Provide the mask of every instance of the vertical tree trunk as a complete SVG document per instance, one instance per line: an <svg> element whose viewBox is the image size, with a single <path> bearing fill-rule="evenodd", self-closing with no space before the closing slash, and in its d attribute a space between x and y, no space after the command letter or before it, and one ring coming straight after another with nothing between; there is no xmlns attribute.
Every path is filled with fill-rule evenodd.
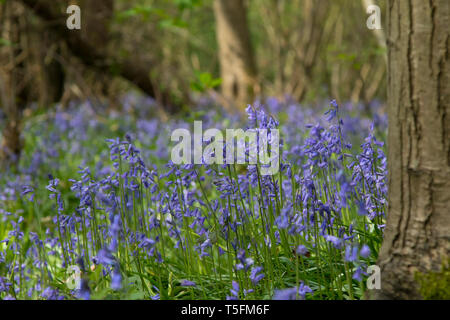
<svg viewBox="0 0 450 320"><path fill-rule="evenodd" d="M80 7L81 19L80 30L71 30L67 36L71 40L75 37L77 37L88 46L95 49L98 54L103 56L107 56L111 48L110 43L111 36L110 29L110 25L114 11L114 0L90 1L92 0L72 0L67 3L62 3L59 7L55 7L51 1L45 0L46 7L55 12L66 12L66 6L74 4ZM62 56L67 67L66 70L69 80L61 102L65 108L71 100L89 97L94 104L99 104L102 99L106 97L110 98L112 92L111 88L114 82L110 76L93 68L87 68L77 60L69 61L74 58L66 46L63 46L63 52ZM65 27L65 15L59 17L60 22L60 27ZM104 67L109 61L99 59L98 64ZM116 101L115 96L110 100ZM40 0L41 5L44 0Z"/></svg>
<svg viewBox="0 0 450 320"><path fill-rule="evenodd" d="M53 35L49 33L43 25L34 19L29 11L18 2L7 2L0 5L1 27L0 36L8 41L7 45L0 47L0 93L3 97L0 101L6 119L0 144L0 160L8 165L19 160L22 144L20 137L22 124L22 113L30 101L37 101L41 106L45 107L61 98L64 85L64 73L63 66L53 57L59 52L59 44L55 42Z"/></svg>
<svg viewBox="0 0 450 320"><path fill-rule="evenodd" d="M83 39L90 44L95 46L104 54L107 49L110 36L110 24L114 11L114 1L112 0L93 1L89 0L79 0L74 2L79 4L82 14L82 26L80 32Z"/></svg>
<svg viewBox="0 0 450 320"><path fill-rule="evenodd" d="M236 104L240 109L244 108L247 103L253 102L256 79L256 68L252 49L250 41L250 37L246 13L246 8L243 0L214 0L214 9L216 20L216 33L219 49L219 56L221 68L222 86L222 92L225 97Z"/></svg>
<svg viewBox="0 0 450 320"><path fill-rule="evenodd" d="M2 95L2 110L6 116L5 126L2 133L2 139L0 145L0 160L2 164L10 164L19 158L22 147L20 138L21 126L21 117L25 102L28 89L28 81L25 80L26 77L23 58L27 53L22 50L23 46L23 38L20 31L20 15L24 13L17 4L9 2L2 4L0 10L2 31L0 35L8 43L1 48L0 55L0 61L3 61L0 77L0 92Z"/></svg>
<svg viewBox="0 0 450 320"><path fill-rule="evenodd" d="M385 235L378 262L381 269L381 290L376 291L374 298L394 298L407 299L420 298L419 288L414 276L417 271L421 272L440 271L444 259L448 259L450 242L450 70L449 58L450 20L450 5L448 0L390 0L388 8L388 42L389 46L388 55L389 72L388 85L389 125L388 148L389 170L389 207Z"/></svg>
<svg viewBox="0 0 450 320"><path fill-rule="evenodd" d="M108 0L96 1L88 0L78 0L82 14L82 26L80 31L82 39L92 46L95 46L101 55L108 55L108 50L112 48L109 44L111 38L110 25L114 12L114 0ZM110 76L104 73L94 72L89 74L87 84L91 87L94 95L109 96L112 83Z"/></svg>
<svg viewBox="0 0 450 320"><path fill-rule="evenodd" d="M325 35L325 30L324 26L325 22L328 18L330 1L323 0L319 1L309 0L304 0L302 4L303 17L302 22L302 28L298 34L298 42L296 46L297 53L296 62L294 66L294 71L290 80L292 88L288 92L298 101L303 100L313 79L314 69L318 61L319 53L322 46L322 40Z"/></svg>

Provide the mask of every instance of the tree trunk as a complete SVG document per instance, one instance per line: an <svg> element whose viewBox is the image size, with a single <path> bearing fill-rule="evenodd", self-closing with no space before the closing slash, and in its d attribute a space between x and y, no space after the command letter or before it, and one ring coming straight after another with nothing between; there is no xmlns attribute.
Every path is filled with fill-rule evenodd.
<svg viewBox="0 0 450 320"><path fill-rule="evenodd" d="M214 10L216 21L216 35L218 43L222 83L221 90L225 98L234 103L241 109L245 108L246 104L253 102L256 80L256 69L253 52L251 47L249 30L247 21L246 10L243 0L214 0Z"/></svg>
<svg viewBox="0 0 450 320"><path fill-rule="evenodd" d="M302 28L298 34L298 41L296 45L297 54L291 79L291 84L292 88L288 92L298 101L302 101L305 97L313 79L314 69L317 64L320 50L322 47L322 41L324 36L325 30L324 26L325 22L328 18L330 1L320 0L322 1L304 0L302 7L303 13L302 24Z"/></svg>
<svg viewBox="0 0 450 320"><path fill-rule="evenodd" d="M89 0L79 0L74 3L78 3L81 9L82 19L81 38L92 46L96 46L97 50L105 53L107 49L110 38L110 25L114 12L114 1L112 0L93 1Z"/></svg>
<svg viewBox="0 0 450 320"><path fill-rule="evenodd" d="M2 138L0 144L0 163L8 166L17 161L20 155L22 144L20 139L22 111L26 103L27 96L29 91L29 84L26 76L26 72L24 62L27 53L22 50L24 42L23 33L20 32L21 26L20 16L25 12L15 3L5 3L0 8L2 31L0 35L8 43L0 48L0 61L3 61L0 76L0 93L2 96L2 109L6 117L5 126L2 133Z"/></svg>
<svg viewBox="0 0 450 320"><path fill-rule="evenodd" d="M0 5L1 27L0 37L4 38L8 43L0 48L0 82L1 106L6 118L5 125L3 129L0 145L0 159L3 164L9 165L18 161L22 149L21 134L23 112L31 101L37 101L39 105L45 107L61 98L64 84L64 71L62 65L52 57L59 51L59 46L41 23L36 22L28 11L18 2L9 2Z"/></svg>
<svg viewBox="0 0 450 320"><path fill-rule="evenodd" d="M80 32L81 38L91 46L95 46L99 53L105 56L109 56L111 49L110 41L111 39L110 25L114 14L114 0L108 0L97 1L87 0L78 0L73 2L80 6L82 18L81 17L82 25ZM86 83L89 87L93 95L105 97L109 96L111 92L111 86L113 86L110 75L104 72L98 72L94 69L83 72L87 74ZM117 97L111 100L117 100Z"/></svg>
<svg viewBox="0 0 450 320"><path fill-rule="evenodd" d="M450 68L449 59L450 19L450 6L448 0L390 0L388 8L388 85L389 125L388 148L389 170L389 205L386 229L378 263L381 269L381 290L375 290L374 298L383 299L412 299L421 298L415 276L416 272L440 271L443 263L449 256L450 232Z"/></svg>

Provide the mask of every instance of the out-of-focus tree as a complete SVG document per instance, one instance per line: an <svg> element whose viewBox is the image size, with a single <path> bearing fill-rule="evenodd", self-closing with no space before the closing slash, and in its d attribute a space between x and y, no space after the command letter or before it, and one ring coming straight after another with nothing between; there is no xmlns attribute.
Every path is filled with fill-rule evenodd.
<svg viewBox="0 0 450 320"><path fill-rule="evenodd" d="M58 44L54 42L54 37L18 2L8 1L0 4L0 21L1 27L0 40L0 61L4 62L0 65L0 104L5 118L0 149L0 157L3 165L11 165L19 158L22 147L22 142L20 138L24 114L29 103L36 102L39 106L46 105L59 100L62 95L65 75L62 65L53 57L59 54L60 48Z"/></svg>
<svg viewBox="0 0 450 320"><path fill-rule="evenodd" d="M109 103L113 104L117 98L114 94L114 89L115 79L111 77L109 73L103 71L99 72L96 68L87 67L78 59L71 54L68 48L62 56L58 57L63 60L68 72L68 82L63 100L64 105L74 98L82 99L88 97L95 102L104 97L110 98ZM110 45L111 36L110 27L114 13L114 0L91 1L87 0L71 0L63 5L75 4L79 6L81 10L81 20L82 26L80 30L74 31L71 33L79 33L80 38L98 51L102 55L107 57L112 49ZM64 6L61 6L61 11L64 11Z"/></svg>
<svg viewBox="0 0 450 320"><path fill-rule="evenodd" d="M256 69L247 19L247 9L243 0L214 0L214 10L216 21L216 35L218 43L222 82L221 87L222 93L227 100L237 105L241 110L245 108L247 104L253 102L256 85Z"/></svg>
<svg viewBox="0 0 450 320"><path fill-rule="evenodd" d="M172 103L169 92L163 88L158 88L158 84L152 82L149 75L153 68L153 65L144 59L132 59L128 56L116 48L113 50L105 50L102 44L93 43L91 34L87 37L79 32L67 29L65 22L67 17L64 11L59 10L58 6L51 5L54 3L45 0L21 0L21 2L34 12L44 23L53 22L47 25L51 31L66 45L71 55L77 58L85 66L107 74L110 76L118 76L130 82L151 97L158 98L160 105L168 109L174 106ZM133 52L141 53L143 51L133 48ZM87 30L87 33L96 31L96 29L91 30ZM122 35L121 39L125 39L127 35ZM102 23L106 23L105 19ZM57 3L61 5L64 3Z"/></svg>
<svg viewBox="0 0 450 320"><path fill-rule="evenodd" d="M328 0L322 1L305 0L301 1L266 1L265 5L257 6L270 46L261 45L258 53L264 60L264 68L274 74L274 89L279 94L288 94L299 100L303 99L314 76L314 69L317 64L320 50L323 46L323 38L331 29L324 26L327 19L330 5ZM265 57L264 50L272 50L272 60ZM271 68L272 63L276 68Z"/></svg>
<svg viewBox="0 0 450 320"><path fill-rule="evenodd" d="M377 31L367 29L366 1L343 0L330 1L296 0L221 1L207 0L113 0L101 1L79 0L54 1L46 0L20 0L28 9L28 20L40 25L32 43L42 42L44 31L47 39L41 51L46 58L46 71L51 63L64 64L65 81L54 81L65 84L64 102L76 98L89 98L114 93L109 103L118 101L117 96L136 87L155 99L159 106L171 112L183 104L188 112L192 107L191 98L199 94L214 93L217 98L219 89L230 99L242 106L255 97L292 95L296 100L309 102L332 98L342 101L369 102L377 98L384 99L386 66L384 62L385 51ZM67 6L73 3L80 4L82 17L82 30L68 30L65 26ZM39 92L48 94L58 87L54 85ZM385 0L380 0L375 3L385 9ZM207 80L208 84L203 83L198 75ZM226 106L226 100L220 100Z"/></svg>
<svg viewBox="0 0 450 320"><path fill-rule="evenodd" d="M379 42L373 30L369 30L366 25L367 15L365 6L359 1L342 0L334 1L292 0L263 0L250 2L249 19L252 32L252 38L256 51L257 62L262 89L266 95L282 96L288 94L301 101L316 101L321 98L336 98L343 101L370 102L376 97L384 99L386 65L384 61L385 49ZM385 6L385 1L376 1L382 10Z"/></svg>
<svg viewBox="0 0 450 320"><path fill-rule="evenodd" d="M20 136L21 116L22 110L25 103L23 99L25 95L26 85L23 81L25 73L23 69L23 63L17 58L20 56L22 46L20 42L20 27L19 23L20 8L15 4L8 2L1 6L1 15L2 31L1 35L2 41L2 61L9 61L7 65L2 67L0 78L0 87L2 99L2 109L6 118L6 123L2 133L2 139L0 147L2 162L6 161L8 162L12 161L20 155L21 145Z"/></svg>

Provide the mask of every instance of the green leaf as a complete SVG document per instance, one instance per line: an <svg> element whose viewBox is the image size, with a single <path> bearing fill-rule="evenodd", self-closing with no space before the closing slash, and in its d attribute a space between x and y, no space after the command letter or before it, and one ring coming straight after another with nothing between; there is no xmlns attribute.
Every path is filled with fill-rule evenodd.
<svg viewBox="0 0 450 320"><path fill-rule="evenodd" d="M217 79L213 79L211 83L211 87L214 88L218 86L222 83L222 79L220 78L215 78Z"/></svg>
<svg viewBox="0 0 450 320"><path fill-rule="evenodd" d="M12 42L6 39L2 38L0 38L0 47L3 46L12 46L13 44Z"/></svg>

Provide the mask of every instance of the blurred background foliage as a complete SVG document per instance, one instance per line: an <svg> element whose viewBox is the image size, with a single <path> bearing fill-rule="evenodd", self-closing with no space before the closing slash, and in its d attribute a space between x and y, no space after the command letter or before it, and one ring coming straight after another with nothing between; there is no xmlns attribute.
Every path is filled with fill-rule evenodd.
<svg viewBox="0 0 450 320"><path fill-rule="evenodd" d="M108 105L108 110L121 109L120 97L134 89L140 90L159 105L157 116L165 120L177 114L187 115L199 108L198 98L212 98L229 111L242 112L247 104L273 97L314 105L326 99L335 98L339 103L350 102L360 104L370 115L370 103L374 101L384 103L386 96L386 44L383 30L374 31L367 28L367 5L374 3L369 0L161 0L70 0L57 2L46 0L8 0L0 2L1 33L0 38L0 89L2 109L2 146L16 154L20 153L20 133L26 118L44 112L56 102L66 107L70 101L90 99L95 105ZM67 30L67 6L76 3L81 9L81 30ZM385 0L375 2L385 12Z"/></svg>
<svg viewBox="0 0 450 320"><path fill-rule="evenodd" d="M257 80L263 96L279 96L290 95L299 101L315 102L319 98L334 98L359 102L369 102L376 98L385 100L385 48L366 26L367 16L363 1L341 0L336 1L274 0L245 1L252 44L257 67ZM220 34L216 34L212 0L182 0L178 1L143 0L139 1L116 1L115 16L112 26L114 37L111 48L119 48L123 55L138 54L154 62L153 79L180 97L190 94L190 83L199 83L198 73L211 74L210 78L221 78L217 43L220 39ZM201 84L194 87L208 91L209 85ZM385 1L377 1L384 11Z"/></svg>

